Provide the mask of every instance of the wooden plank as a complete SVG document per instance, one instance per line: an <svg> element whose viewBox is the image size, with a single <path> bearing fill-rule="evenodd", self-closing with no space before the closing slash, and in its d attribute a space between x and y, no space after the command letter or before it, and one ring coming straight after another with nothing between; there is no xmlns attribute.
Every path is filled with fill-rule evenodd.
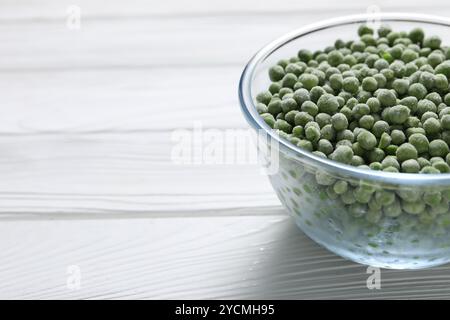
<svg viewBox="0 0 450 320"><path fill-rule="evenodd" d="M205 210L220 210L234 208L239 215L239 208L246 209L261 207L262 211L280 204L266 177L259 171L257 163L239 164L179 164L172 159L172 149L176 144L170 140L170 132L137 133L72 134L12 135L0 136L0 214L8 216L12 213L29 215L34 213L47 214L82 213L117 214L130 213L155 214L165 212L172 214L185 211L194 214L204 214Z"/></svg>
<svg viewBox="0 0 450 320"><path fill-rule="evenodd" d="M449 266L420 271L402 271L382 270L381 275L381 290L369 290L366 286L367 275L366 267L349 262L334 255L317 245L303 235L289 218L277 216L260 217L241 217L93 220L63 220L7 222L0 224L0 298L51 299L122 299L126 298L147 299L244 299L248 298L283 299L309 299L346 298L354 299L393 298L447 298L450 293ZM80 286L77 290L76 274L80 275Z"/></svg>
<svg viewBox="0 0 450 320"><path fill-rule="evenodd" d="M241 67L199 69L195 68L159 70L122 70L50 72L36 72L26 73L4 72L0 80L0 90L2 94L2 104L0 108L0 133L6 134L21 133L73 133L100 132L172 130L182 128L192 129L195 123L200 123L205 128L244 128L248 127L241 113L237 97L237 82Z"/></svg>
<svg viewBox="0 0 450 320"><path fill-rule="evenodd" d="M227 14L235 15L253 13L266 14L298 12L307 12L314 14L325 11L332 11L336 14L361 13L365 12L368 6L376 4L384 11L405 11L405 5L412 11L422 12L426 11L437 12L442 8L448 8L448 2L441 0L434 1L432 7L423 2L400 0L395 2L384 0L374 2L370 0L362 0L357 2L350 0L341 0L338 6L330 6L330 2L325 0L319 0L307 3L293 0L278 1L272 0L262 2L255 0L245 0L231 3L225 0L217 0L213 2L206 0L196 0L190 1L188 6L180 4L178 0L168 0L163 2L139 0L128 0L125 7L121 1L115 0L111 1L101 0L63 0L59 1L45 0L37 2L29 0L2 1L2 9L0 13L0 18L8 21L12 19L52 19L65 16L67 6L76 5L82 7L82 12L88 16L101 17L143 16L178 15L195 15L202 14L206 15Z"/></svg>

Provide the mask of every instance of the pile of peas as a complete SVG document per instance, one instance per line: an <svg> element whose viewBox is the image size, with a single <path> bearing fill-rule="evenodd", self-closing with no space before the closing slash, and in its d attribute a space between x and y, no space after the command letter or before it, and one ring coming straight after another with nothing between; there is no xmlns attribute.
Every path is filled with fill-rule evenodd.
<svg viewBox="0 0 450 320"><path fill-rule="evenodd" d="M333 46L313 52L302 48L295 57L280 61L269 69L270 85L268 90L257 94L257 111L267 124L281 136L294 144L319 156L362 168L392 172L417 173L450 173L450 95L449 90L450 68L450 48L441 46L441 39L436 36L426 37L422 29L416 28L408 32L398 32L385 25L377 29L377 35L368 25L361 25L358 29L359 40L353 41L336 40Z"/></svg>

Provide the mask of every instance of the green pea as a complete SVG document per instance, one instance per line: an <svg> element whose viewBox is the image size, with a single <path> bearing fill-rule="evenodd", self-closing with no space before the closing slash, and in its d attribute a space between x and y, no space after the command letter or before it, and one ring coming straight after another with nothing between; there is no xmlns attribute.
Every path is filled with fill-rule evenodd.
<svg viewBox="0 0 450 320"><path fill-rule="evenodd" d="M296 113L294 120L294 124L297 126L299 125L301 126L305 126L306 124L307 123L314 120L314 118L309 114L303 111Z"/></svg>
<svg viewBox="0 0 450 320"><path fill-rule="evenodd" d="M335 96L334 96L330 94L323 94L319 99L317 103L320 112L329 113L327 114L332 114L338 110L339 106L339 104Z"/></svg>
<svg viewBox="0 0 450 320"><path fill-rule="evenodd" d="M285 75L285 72L283 67L278 65L276 65L269 68L269 76L271 81L278 81L282 79Z"/></svg>
<svg viewBox="0 0 450 320"><path fill-rule="evenodd" d="M349 164L351 161L354 154L353 153L353 149L347 146L339 146L332 154L332 158L333 160L347 164Z"/></svg>
<svg viewBox="0 0 450 320"><path fill-rule="evenodd" d="M298 55L297 55L300 60L301 61L305 62L309 62L313 57L313 55L311 51L306 49L303 49L298 52Z"/></svg>
<svg viewBox="0 0 450 320"><path fill-rule="evenodd" d="M389 134L385 132L383 132L380 138L378 147L382 149L384 149L388 147L390 145L392 140Z"/></svg>
<svg viewBox="0 0 450 320"><path fill-rule="evenodd" d="M359 90L359 80L355 77L348 77L344 79L343 80L343 88L344 90L353 94L357 93Z"/></svg>
<svg viewBox="0 0 450 320"><path fill-rule="evenodd" d="M298 79L303 85L305 89L310 90L319 84L319 79L316 75L312 74L308 74L304 73L305 74L300 75L299 79Z"/></svg>
<svg viewBox="0 0 450 320"><path fill-rule="evenodd" d="M414 83L409 87L408 92L408 94L417 98L418 99L423 99L427 94L427 90L423 84L419 83Z"/></svg>
<svg viewBox="0 0 450 320"><path fill-rule="evenodd" d="M365 130L364 131L360 133L357 137L357 141L362 148L366 150L372 150L377 145L377 141L376 137L370 132Z"/></svg>
<svg viewBox="0 0 450 320"><path fill-rule="evenodd" d="M312 126L310 126L305 129L305 138L314 143L320 140L320 129L317 129L319 128Z"/></svg>
<svg viewBox="0 0 450 320"><path fill-rule="evenodd" d="M402 162L406 160L413 159L417 159L418 155L417 151L413 145L409 143L402 143L404 144L400 145L396 152L396 156L398 160L398 161Z"/></svg>
<svg viewBox="0 0 450 320"><path fill-rule="evenodd" d="M410 110L408 107L401 105L397 105L392 107L389 109L389 118L391 122L391 123L398 124L402 124L406 121L410 114Z"/></svg>
<svg viewBox="0 0 450 320"><path fill-rule="evenodd" d="M392 87L399 95L403 95L407 93L409 88L409 80L407 79L397 79L392 82Z"/></svg>
<svg viewBox="0 0 450 320"><path fill-rule="evenodd" d="M346 181L340 180L333 185L333 190L337 193L335 194L341 195L347 192L348 188L348 183Z"/></svg>
<svg viewBox="0 0 450 320"><path fill-rule="evenodd" d="M449 148L446 142L440 139L438 139L431 141L429 144L429 154L434 157L435 156L445 157L449 152Z"/></svg>
<svg viewBox="0 0 450 320"><path fill-rule="evenodd" d="M414 43L422 43L423 40L425 35L423 29L419 28L415 28L411 30L408 35L409 39Z"/></svg>
<svg viewBox="0 0 450 320"><path fill-rule="evenodd" d="M406 139L405 134L400 130L392 130L391 135L391 142L396 145L401 145Z"/></svg>
<svg viewBox="0 0 450 320"><path fill-rule="evenodd" d="M335 130L340 131L346 129L348 126L348 122L347 118L344 114L340 113L335 113L331 118L331 123Z"/></svg>
<svg viewBox="0 0 450 320"><path fill-rule="evenodd" d="M300 142L298 142L297 146L300 148L304 149L311 152L313 151L313 146L311 142L307 140L303 139L301 139Z"/></svg>
<svg viewBox="0 0 450 320"><path fill-rule="evenodd" d="M397 101L397 100L394 94L389 90L385 89L380 89L382 90L378 90L378 92L377 97L380 103L383 107L390 107L395 105Z"/></svg>
<svg viewBox="0 0 450 320"><path fill-rule="evenodd" d="M405 161L401 163L401 171L407 173L417 173L420 171L421 167L416 159L410 159Z"/></svg>

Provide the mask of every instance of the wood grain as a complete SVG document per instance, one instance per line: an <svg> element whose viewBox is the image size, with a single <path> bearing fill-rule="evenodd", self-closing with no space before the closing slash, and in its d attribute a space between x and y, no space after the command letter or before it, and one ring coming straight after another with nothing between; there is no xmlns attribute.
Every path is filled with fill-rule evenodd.
<svg viewBox="0 0 450 320"><path fill-rule="evenodd" d="M381 271L381 290L369 290L366 285L367 276L366 267L349 262L332 254L313 243L301 233L289 218L281 216L260 217L228 217L148 219L26 221L0 223L1 240L0 245L0 298L75 299L79 298L96 299L250 299L327 299L340 298L363 299L379 298L384 299L447 298L450 293L449 267L434 268L429 270L408 272L385 270ZM71 290L66 284L68 278L67 267L77 265L81 273L81 288Z"/></svg>

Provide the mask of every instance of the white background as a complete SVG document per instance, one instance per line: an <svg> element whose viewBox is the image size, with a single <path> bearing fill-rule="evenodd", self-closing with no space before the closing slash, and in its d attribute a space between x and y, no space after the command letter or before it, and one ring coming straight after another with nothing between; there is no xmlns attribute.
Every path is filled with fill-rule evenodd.
<svg viewBox="0 0 450 320"><path fill-rule="evenodd" d="M0 0L0 298L181 298L448 298L450 293L449 267L414 272L382 271L382 290L368 290L366 286L366 267L343 260L308 240L286 215L268 182L255 165L175 165L171 160L173 130L192 129L195 121L200 121L204 128L234 129L247 127L237 103L237 81L247 60L262 46L292 29L330 17L366 12L368 5L378 5L382 11L405 11L446 15L450 13L448 1L268 1L246 0L235 1L181 0L148 1ZM67 10L72 4L81 7L81 28L75 31L67 26Z"/></svg>

